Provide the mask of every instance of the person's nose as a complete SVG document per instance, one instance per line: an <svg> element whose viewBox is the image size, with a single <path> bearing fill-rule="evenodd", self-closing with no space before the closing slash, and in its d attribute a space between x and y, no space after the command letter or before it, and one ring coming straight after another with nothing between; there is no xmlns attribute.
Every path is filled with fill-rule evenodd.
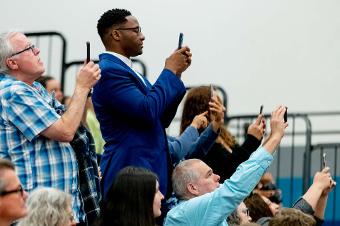
<svg viewBox="0 0 340 226"><path fill-rule="evenodd" d="M28 197L28 193L25 191L24 190L22 196L25 201L26 201Z"/></svg>
<svg viewBox="0 0 340 226"><path fill-rule="evenodd" d="M34 55L38 55L40 53L40 49L37 47L35 47L34 50Z"/></svg>
<svg viewBox="0 0 340 226"><path fill-rule="evenodd" d="M215 181L218 182L220 181L220 176L216 174L214 174L215 176Z"/></svg>
<svg viewBox="0 0 340 226"><path fill-rule="evenodd" d="M140 34L140 38L143 42L145 39L145 37L143 33L141 32Z"/></svg>

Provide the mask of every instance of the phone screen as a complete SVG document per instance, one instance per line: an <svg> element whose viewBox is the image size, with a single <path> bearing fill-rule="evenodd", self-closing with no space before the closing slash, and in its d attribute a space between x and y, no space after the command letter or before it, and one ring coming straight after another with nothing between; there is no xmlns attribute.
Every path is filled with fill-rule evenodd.
<svg viewBox="0 0 340 226"><path fill-rule="evenodd" d="M322 168L325 168L326 166L326 153L323 153L322 160Z"/></svg>
<svg viewBox="0 0 340 226"><path fill-rule="evenodd" d="M88 40L86 43L87 51L87 55L86 62L87 64L90 60L90 43Z"/></svg>
<svg viewBox="0 0 340 226"><path fill-rule="evenodd" d="M179 35L178 48L179 49L183 48L182 47L183 41L183 33L180 33Z"/></svg>
<svg viewBox="0 0 340 226"><path fill-rule="evenodd" d="M260 110L259 114L262 114L263 110L263 105L260 106Z"/></svg>
<svg viewBox="0 0 340 226"><path fill-rule="evenodd" d="M287 113L287 109L289 108L285 107L286 109L284 115L284 122L287 122L287 116L288 118Z"/></svg>

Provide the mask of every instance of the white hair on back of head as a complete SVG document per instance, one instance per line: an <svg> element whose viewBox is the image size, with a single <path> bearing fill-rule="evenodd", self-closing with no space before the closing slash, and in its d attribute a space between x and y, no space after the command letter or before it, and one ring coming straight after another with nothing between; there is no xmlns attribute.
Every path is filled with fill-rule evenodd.
<svg viewBox="0 0 340 226"><path fill-rule="evenodd" d="M63 226L67 224L69 220L69 217L67 211L67 207L71 207L71 196L65 192L54 188L37 188L30 194L27 201L28 211L28 215L19 222L18 226Z"/></svg>

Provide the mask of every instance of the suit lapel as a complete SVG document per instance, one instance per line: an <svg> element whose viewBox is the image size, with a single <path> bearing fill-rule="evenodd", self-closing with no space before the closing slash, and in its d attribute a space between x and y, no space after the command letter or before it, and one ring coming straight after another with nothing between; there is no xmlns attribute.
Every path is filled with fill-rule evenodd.
<svg viewBox="0 0 340 226"><path fill-rule="evenodd" d="M148 80L142 75L143 78L145 82L145 84L144 84L136 73L127 65L121 60L113 55L112 54L104 53L99 55L99 59L102 60L106 59L115 63L118 64L126 69L129 73L136 81L141 89L142 90L145 92L147 92L152 86ZM147 86L144 85L146 84Z"/></svg>

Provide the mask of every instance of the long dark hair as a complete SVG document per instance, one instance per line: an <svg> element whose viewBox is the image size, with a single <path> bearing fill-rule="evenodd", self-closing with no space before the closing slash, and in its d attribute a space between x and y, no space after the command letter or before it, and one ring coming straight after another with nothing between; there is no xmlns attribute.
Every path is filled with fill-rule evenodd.
<svg viewBox="0 0 340 226"><path fill-rule="evenodd" d="M115 180L108 193L106 201L103 203L101 216L99 220L99 226L151 226L155 226L155 220L153 212L153 202L156 191L156 182L158 179L156 175L147 169L136 167L126 167L118 173Z"/></svg>
<svg viewBox="0 0 340 226"><path fill-rule="evenodd" d="M211 97L210 92L210 87L208 86L198 86L200 87L191 88L188 92L186 96L183 108L181 123L180 128L180 133L183 133L186 128L190 125L193 120L195 116L209 110L209 102ZM236 140L235 139L228 130L227 130L223 127L221 130L220 136L223 141L231 148L236 144ZM210 118L208 117L207 117L209 122L210 122Z"/></svg>

